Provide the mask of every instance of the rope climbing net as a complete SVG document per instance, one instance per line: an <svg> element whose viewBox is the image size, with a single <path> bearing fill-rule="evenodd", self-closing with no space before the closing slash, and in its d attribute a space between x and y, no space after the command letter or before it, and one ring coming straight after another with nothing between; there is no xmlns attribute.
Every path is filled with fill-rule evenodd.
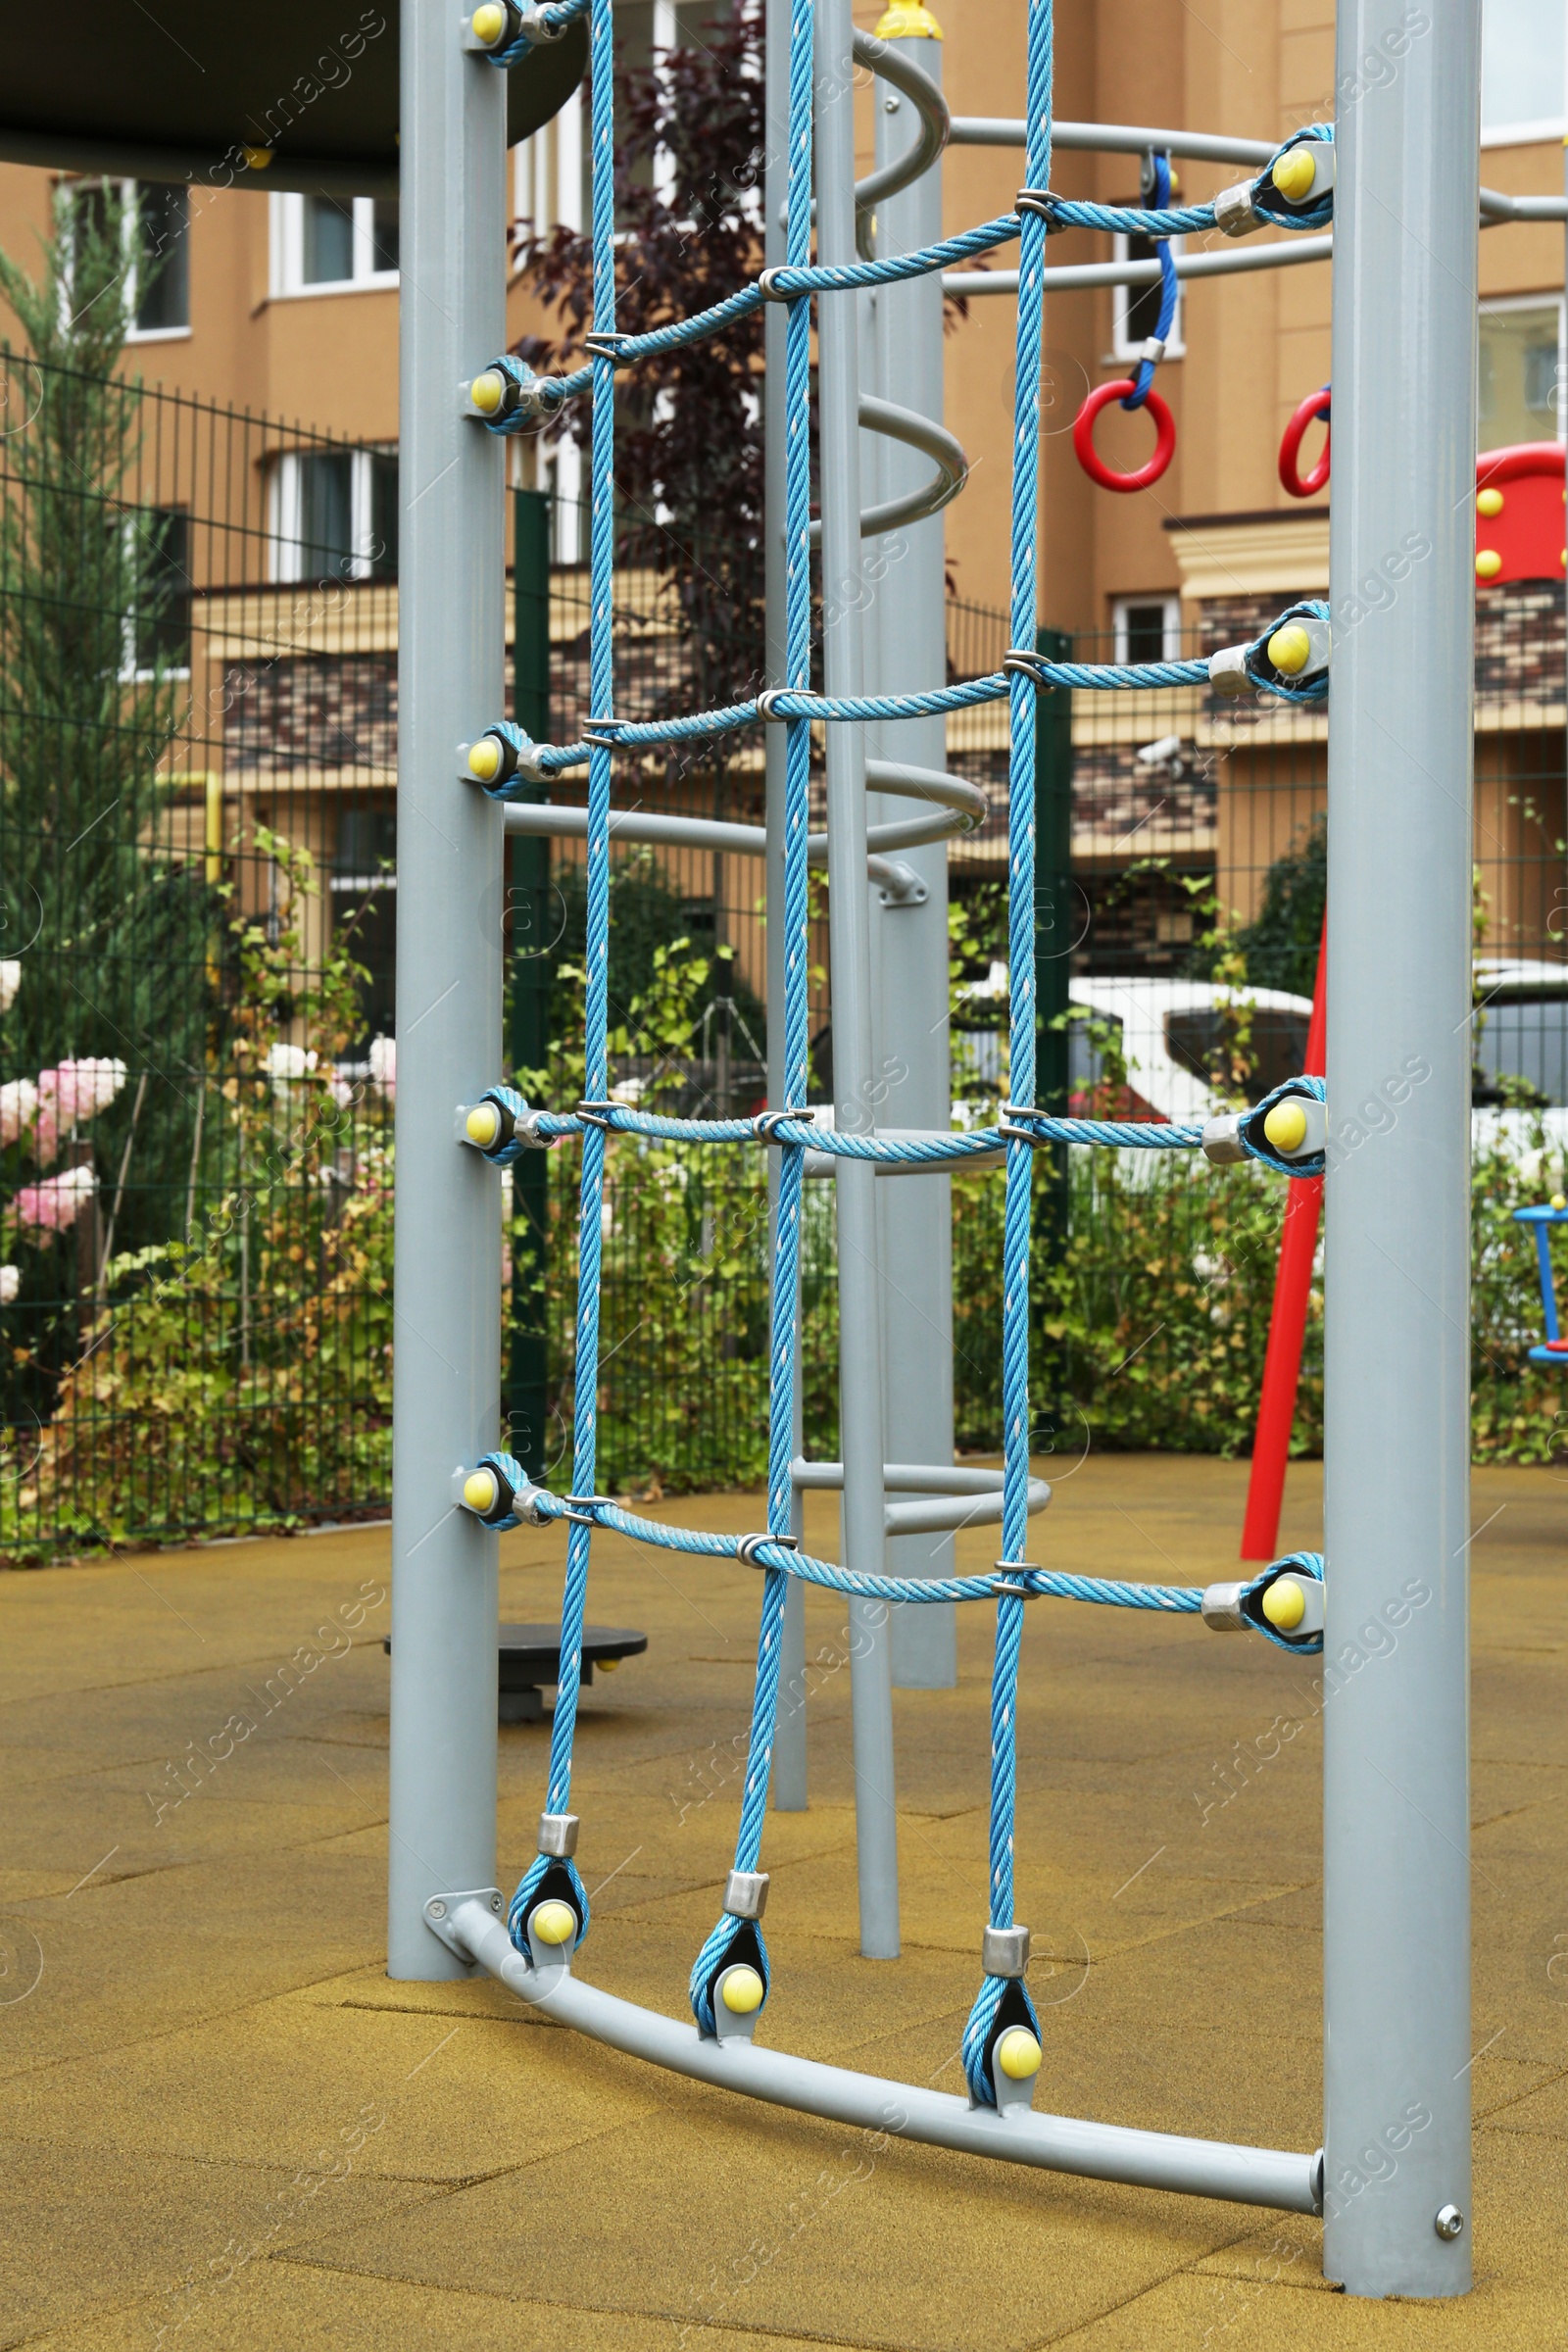
<svg viewBox="0 0 1568 2352"><path fill-rule="evenodd" d="M1163 266L1158 329L1128 382L1100 388L1131 408L1147 402L1176 298L1168 239L1210 229L1319 228L1332 217L1332 129L1318 124L1294 136L1261 174L1208 203L1172 207L1168 162L1157 158L1141 207L1075 202L1051 191L1053 60L1051 0L1031 0L1028 17L1026 185L1008 214L909 254L830 267L811 262L813 47L812 0L790 0L786 261L714 308L637 336L616 330L612 0L564 0L524 13L508 4L493 16L498 65L590 14L593 312L586 366L541 377L513 356L498 357L469 389L474 410L497 434L532 429L580 396L591 400L591 719L580 742L546 744L498 718L466 749L466 775L478 789L506 801L571 767L587 764L585 1100L568 1110L541 1110L499 1083L467 1111L466 1139L498 1166L567 1138L581 1139L573 1490L564 1496L532 1484L508 1452L487 1454L466 1480L465 1504L492 1527L568 1523L560 1668L540 1846L509 1907L515 1948L576 1948L589 1929L589 1902L572 1857L577 1824L569 1809L591 1543L596 1526L651 1545L748 1564L762 1580L747 1776L724 1909L692 1965L689 2000L701 2031L716 2032L715 2001L753 2013L766 2000L771 1971L760 1923L767 1882L760 1866L779 1696L785 1605L791 1578L884 1603L994 1602L989 1903L980 1984L962 2044L972 2100L996 2106L999 2076L1028 2076L1040 2062L1038 2021L1023 1978L1029 1937L1014 1918L1015 1705L1024 1609L1043 1595L1248 1625L1288 1648L1320 1648L1322 1559L1298 1552L1240 1585L1207 1589L1123 1583L1050 1570L1027 1561L1030 1212L1033 1152L1049 1144L1202 1152L1217 1163L1254 1159L1288 1177L1316 1176L1324 1166L1323 1082L1290 1079L1250 1111L1203 1122L1160 1124L1055 1117L1036 1106L1035 760L1037 697L1059 687L1094 691L1190 685L1313 702L1327 694L1327 607L1295 605L1260 639L1202 660L1108 664L1049 662L1035 651L1040 401L1046 238L1070 225L1152 238ZM790 1535L802 1193L808 1150L848 1159L956 1165L984 1153L1004 1163L1002 1556L994 1572L918 1582L808 1556ZM993 675L921 693L840 697L812 692L808 432L812 300L935 272L1013 240L1019 245L1010 551L1010 651ZM808 788L811 727L937 714L996 699L1009 706L1008 844L1011 1100L993 1129L903 1139L817 1128L807 1107ZM775 1152L766 1529L741 1538L653 1522L595 1493L603 1190L609 1138L613 1134ZM758 1118L662 1118L611 1099L607 1050L610 933L610 821L616 753L726 734L760 722L784 728L784 884L768 918L784 930L783 1099ZM630 723L614 715L614 408L617 371L727 328L769 300L785 306L785 675L754 699L666 720Z"/></svg>

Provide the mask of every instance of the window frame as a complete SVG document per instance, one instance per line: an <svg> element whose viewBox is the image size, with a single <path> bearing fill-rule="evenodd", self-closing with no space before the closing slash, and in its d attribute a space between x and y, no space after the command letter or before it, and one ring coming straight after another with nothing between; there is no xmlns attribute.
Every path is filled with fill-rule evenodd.
<svg viewBox="0 0 1568 2352"><path fill-rule="evenodd" d="M1557 397L1554 419L1554 437L1560 443L1568 443L1568 298L1563 289L1547 288L1538 293L1482 299L1478 306L1477 370L1478 433L1480 428L1479 406L1480 326L1488 318L1555 308L1557 316Z"/></svg>
<svg viewBox="0 0 1568 2352"><path fill-rule="evenodd" d="M345 585L393 583L397 570L374 570L374 459L397 457L396 445L366 445L352 448L287 451L279 453L268 469L269 517L268 522L269 579L275 586L317 585L327 579ZM340 574L317 575L306 568L303 533L304 493L303 461L318 458L347 458L350 462L350 569Z"/></svg>
<svg viewBox="0 0 1568 2352"><path fill-rule="evenodd" d="M163 184L115 174L86 173L65 179L74 201L81 194L114 188L122 206L122 241L126 264L125 276L129 318L125 338L126 343L140 345L166 343L190 338L194 330L189 317L191 299L189 244L192 222L188 200L184 232L186 251L186 322L163 327L141 327L136 318L140 300L139 239L140 223L139 188ZM69 288L71 272L67 270L64 284Z"/></svg>
<svg viewBox="0 0 1568 2352"><path fill-rule="evenodd" d="M351 224L353 273L350 277L307 282L304 277L306 196L301 191L270 191L270 288L271 300L291 300L396 290L400 283L401 270L379 270L374 268L374 196L353 196Z"/></svg>
<svg viewBox="0 0 1568 2352"><path fill-rule="evenodd" d="M1161 661L1181 660L1181 598L1178 592L1153 591L1117 596L1112 599L1111 612L1115 662L1122 665L1130 662L1128 616L1132 608L1147 609L1159 605L1163 610Z"/></svg>
<svg viewBox="0 0 1568 2352"><path fill-rule="evenodd" d="M133 612L124 613L122 628L122 651L119 681L126 686L161 681L188 681L192 673L194 619L187 606L184 628L186 659L182 663L143 664L138 659L137 630L143 615ZM145 508L122 514L118 527L129 538L148 515L156 516L160 521L176 521L183 524L187 535L185 573L187 598L194 600L195 591L188 564L194 538L194 518L190 509L181 505L165 508Z"/></svg>
<svg viewBox="0 0 1568 2352"><path fill-rule="evenodd" d="M1134 363L1142 358L1145 338L1131 339L1128 330L1128 320L1133 303L1139 296L1154 289L1118 284L1112 286L1112 356L1117 362ZM1178 278L1176 304L1170 333L1166 340L1165 359L1179 360L1185 357L1184 321L1185 318L1185 292L1182 281ZM1113 232L1113 259L1118 265L1131 261L1129 232ZM1168 240L1173 258L1179 258L1184 250L1184 238L1173 237Z"/></svg>

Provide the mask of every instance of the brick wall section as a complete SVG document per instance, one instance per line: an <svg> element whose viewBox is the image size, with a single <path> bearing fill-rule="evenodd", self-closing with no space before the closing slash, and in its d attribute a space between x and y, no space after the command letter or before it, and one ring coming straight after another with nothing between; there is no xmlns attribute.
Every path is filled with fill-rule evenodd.
<svg viewBox="0 0 1568 2352"><path fill-rule="evenodd" d="M280 773L303 768L374 767L395 770L397 731L397 656L389 653L292 659L266 663L231 664L225 672L224 759L228 771Z"/></svg>

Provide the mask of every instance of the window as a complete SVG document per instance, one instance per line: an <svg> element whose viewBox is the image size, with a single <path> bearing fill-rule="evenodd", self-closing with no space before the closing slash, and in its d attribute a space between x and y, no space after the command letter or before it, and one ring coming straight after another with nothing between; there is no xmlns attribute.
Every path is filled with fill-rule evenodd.
<svg viewBox="0 0 1568 2352"><path fill-rule="evenodd" d="M271 197L272 290L275 296L384 287L396 284L399 267L399 212L396 198L335 198L280 192Z"/></svg>
<svg viewBox="0 0 1568 2352"><path fill-rule="evenodd" d="M1478 445L1482 451L1527 442L1564 438L1564 404L1561 387L1565 379L1562 298L1534 299L1484 306L1479 324Z"/></svg>
<svg viewBox="0 0 1568 2352"><path fill-rule="evenodd" d="M133 339L187 332L190 324L189 248L189 191L183 186L144 183L135 188L134 230L138 238L135 258L136 301Z"/></svg>
<svg viewBox="0 0 1568 2352"><path fill-rule="evenodd" d="M132 318L126 335L133 342L182 337L190 332L189 196L185 186L126 181L80 183L74 198L74 218L103 234L107 221L107 195L112 185L122 207L122 227L126 257L127 295Z"/></svg>
<svg viewBox="0 0 1568 2352"><path fill-rule="evenodd" d="M1113 602L1114 659L1119 664L1180 660L1181 656L1181 627L1180 599L1174 595L1119 598Z"/></svg>
<svg viewBox="0 0 1568 2352"><path fill-rule="evenodd" d="M139 511L114 526L122 530L129 607L124 622L123 675L127 681L189 674L191 650L191 516L183 510L152 508Z"/></svg>
<svg viewBox="0 0 1568 2352"><path fill-rule="evenodd" d="M333 928L350 927L349 952L368 976L360 988L365 1027L351 1054L363 1059L372 1039L395 1033L396 889L396 819L394 809L371 808L344 811L339 818L337 850L329 879Z"/></svg>
<svg viewBox="0 0 1568 2352"><path fill-rule="evenodd" d="M1565 128L1564 11L1561 0L1484 0L1482 19L1482 69L1481 122L1483 146L1558 138Z"/></svg>
<svg viewBox="0 0 1568 2352"><path fill-rule="evenodd" d="M279 582L332 579L371 580L396 577L398 557L398 475L396 452L343 450L288 453L279 458L273 470L271 530L272 577Z"/></svg>
<svg viewBox="0 0 1568 2352"><path fill-rule="evenodd" d="M1144 342L1156 331L1161 291L1157 281L1147 285L1113 287L1113 356L1120 361L1134 361L1141 357ZM1117 262L1147 261L1156 258L1156 242L1140 234L1114 236L1114 257ZM1184 297L1179 283L1171 330L1166 340L1166 357L1177 358L1184 356ZM1173 256L1179 256L1183 248L1182 238L1168 240Z"/></svg>

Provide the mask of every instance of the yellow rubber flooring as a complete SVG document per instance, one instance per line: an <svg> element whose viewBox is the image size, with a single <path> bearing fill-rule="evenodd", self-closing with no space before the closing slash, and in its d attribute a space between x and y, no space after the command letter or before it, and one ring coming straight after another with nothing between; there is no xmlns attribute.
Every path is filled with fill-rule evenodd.
<svg viewBox="0 0 1568 2352"><path fill-rule="evenodd" d="M578 2040L487 1984L395 1984L384 1977L387 1531L159 1553L0 1578L4 1832L0 1876L0 2344L149 2352L160 2346L458 2352L772 2352L824 2343L927 2352L1159 2352L1160 2347L1568 2346L1568 1482L1539 1470L1476 1474L1474 1677L1476 2291L1460 2303L1365 2303L1324 2289L1318 2224L1000 2167L756 2108ZM1194 1623L1043 1603L1028 1613L1020 1709L1019 1914L1033 1926L1047 2054L1038 2104L1130 2124L1310 2149L1319 2139L1319 1726L1303 1663ZM773 1986L763 2037L869 2071L961 2090L957 2041L976 1984L986 1854L988 1611L963 1614L957 1690L897 1696L904 1958L872 1964L857 1956L847 1628L833 1595L809 1597L811 1808L769 1821ZM688 1965L714 1916L735 1830L759 1586L751 1573L596 1539L591 1616L647 1628L650 1648L584 1695L573 1796L595 1923L581 1968L611 1989L684 2016ZM1205 1460L1093 1457L1061 1480L1036 1556L1093 1571L1186 1583L1232 1572L1246 1470ZM542 1796L547 1725L501 1733L501 1885L526 1861ZM504 1539L503 1615L555 1615L564 1540L557 1530ZM1293 1470L1284 1542L1315 1540L1319 1475ZM678 1515L733 1530L760 1524L755 1497L688 1498ZM989 1535L961 1539L962 1565L989 1561Z"/></svg>

